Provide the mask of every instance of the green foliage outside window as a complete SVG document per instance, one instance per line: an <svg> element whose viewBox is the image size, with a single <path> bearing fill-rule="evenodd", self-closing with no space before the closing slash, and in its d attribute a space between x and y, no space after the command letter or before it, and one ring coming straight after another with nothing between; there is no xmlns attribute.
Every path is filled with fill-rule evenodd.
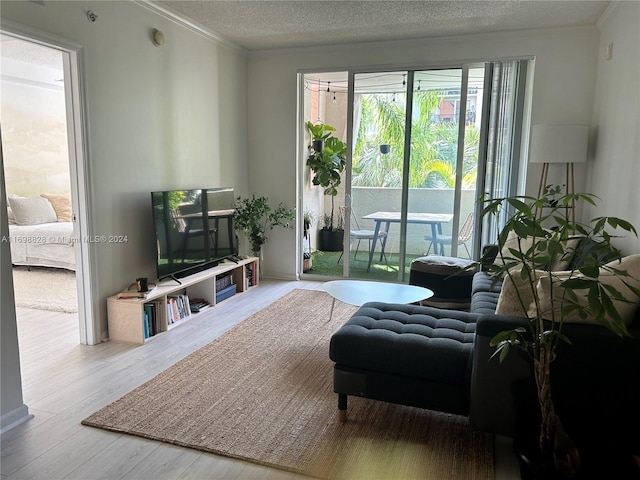
<svg viewBox="0 0 640 480"><path fill-rule="evenodd" d="M360 121L353 158L353 185L365 187L401 187L402 178L405 129L405 105L404 100L384 95L369 94L362 96L360 111ZM415 92L413 110L409 183L409 188L453 188L455 184L458 135L458 123L437 123L433 121L432 114L440 104L441 98L437 92L431 91ZM465 144L463 162L463 188L475 186L476 179L479 132L474 125L468 124L465 129ZM389 154L381 155L379 148L380 144L389 144L391 148Z"/></svg>

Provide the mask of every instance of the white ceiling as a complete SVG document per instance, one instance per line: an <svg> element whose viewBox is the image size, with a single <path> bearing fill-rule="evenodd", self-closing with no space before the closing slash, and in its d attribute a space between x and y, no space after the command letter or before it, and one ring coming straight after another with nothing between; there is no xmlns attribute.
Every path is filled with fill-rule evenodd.
<svg viewBox="0 0 640 480"><path fill-rule="evenodd" d="M595 24L611 2L586 0L521 0L499 1L477 0L448 1L420 0L389 1L381 0L336 1L332 0L260 0L256 1L234 0L229 1L215 0L138 0L144 3L155 5L190 21L218 37L250 50L256 50L392 40L536 28L587 25Z"/></svg>

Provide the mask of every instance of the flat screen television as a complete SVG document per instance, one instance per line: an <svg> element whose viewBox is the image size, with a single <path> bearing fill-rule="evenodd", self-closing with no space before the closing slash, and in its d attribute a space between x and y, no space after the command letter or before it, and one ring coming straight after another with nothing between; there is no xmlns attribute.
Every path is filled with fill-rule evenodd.
<svg viewBox="0 0 640 480"><path fill-rule="evenodd" d="M232 188L209 188L205 189L157 191L151 193L157 252L157 272L158 280L168 277L176 279L201 271L216 265L224 259L238 254L238 244L233 225L233 216L234 192Z"/></svg>

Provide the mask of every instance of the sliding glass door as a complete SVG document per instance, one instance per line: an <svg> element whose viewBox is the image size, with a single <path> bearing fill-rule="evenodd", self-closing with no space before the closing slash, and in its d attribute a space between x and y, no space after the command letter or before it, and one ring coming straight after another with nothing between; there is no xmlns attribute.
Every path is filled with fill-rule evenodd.
<svg viewBox="0 0 640 480"><path fill-rule="evenodd" d="M351 164L351 180L346 187L351 199L351 236L357 247L351 251L347 276L355 276L360 268L369 274L378 270L395 272L396 280L407 281L411 260L426 254L458 256L459 252L469 259L473 253L473 227L475 207L479 136L483 96L484 67L465 68L354 74L353 113L353 146ZM362 256L362 240L368 232L373 232L369 256ZM452 243L452 237L460 240ZM366 260L366 268L361 264Z"/></svg>
<svg viewBox="0 0 640 480"><path fill-rule="evenodd" d="M514 182L506 183L495 179L504 174L504 165L497 168L496 158L503 158L513 171L517 170L516 139L520 132L513 128L509 136L511 149L505 152L505 125L522 124L522 108L519 117L507 112L504 96L516 99L523 106L523 77L519 86L507 85L509 66L499 63L436 69L316 73L303 75L301 92L305 99L304 122L330 124L337 129L331 132L348 144L347 167L337 196L332 198L339 225L344 228L341 252L321 251L312 247L330 208L331 201L311 186L308 169L304 169L303 210L306 214L313 206L316 223L302 248L313 253L313 266L307 273L355 278L407 282L411 260L426 254L478 258L480 239L479 192L493 192L497 184L509 189L514 187ZM502 72L501 81L494 78L496 72ZM506 154L496 156L496 149Z"/></svg>
<svg viewBox="0 0 640 480"><path fill-rule="evenodd" d="M350 207L349 222L350 248L344 270L345 276L364 278L382 278L394 281L398 279L400 238L399 230L404 172L407 100L407 71L353 73L350 116L352 120L351 153L348 181L345 186Z"/></svg>

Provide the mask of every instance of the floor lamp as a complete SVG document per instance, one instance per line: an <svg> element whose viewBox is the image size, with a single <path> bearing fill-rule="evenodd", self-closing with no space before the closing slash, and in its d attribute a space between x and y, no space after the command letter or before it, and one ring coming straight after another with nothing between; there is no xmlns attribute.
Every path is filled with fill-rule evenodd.
<svg viewBox="0 0 640 480"><path fill-rule="evenodd" d="M587 156L589 129L589 125L533 125L532 130L529 163L543 163L538 193L538 198L542 197L547 185L547 180L550 164L565 164L566 194L575 194L574 171L574 164L587 162ZM575 223L575 204L573 200L570 207L572 212L572 222Z"/></svg>

